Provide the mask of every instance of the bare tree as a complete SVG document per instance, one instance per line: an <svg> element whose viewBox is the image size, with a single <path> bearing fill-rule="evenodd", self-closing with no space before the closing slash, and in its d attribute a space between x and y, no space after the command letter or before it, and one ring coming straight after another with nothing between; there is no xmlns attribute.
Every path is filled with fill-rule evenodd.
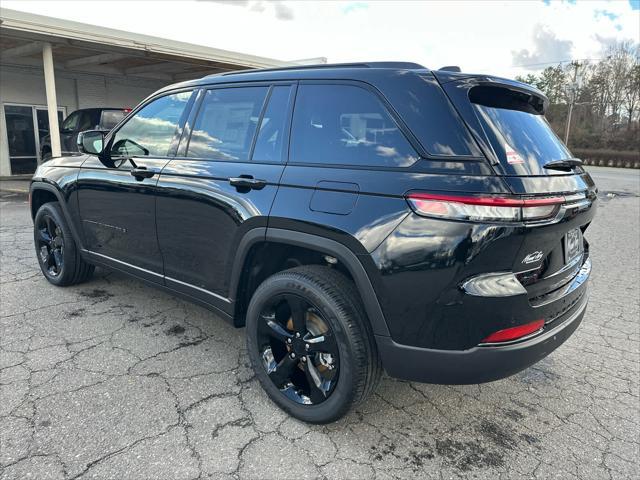
<svg viewBox="0 0 640 480"><path fill-rule="evenodd" d="M516 79L535 86L546 94L551 104L546 114L551 124L559 135L566 133L569 122L571 122L571 135L569 139L574 148L600 148L630 150L637 150L639 145L637 132L640 128L640 45L629 41L614 43L607 49L605 58L592 62L573 62L546 68L538 74L530 74ZM625 123L626 129L619 128ZM569 119L571 109L573 116Z"/></svg>

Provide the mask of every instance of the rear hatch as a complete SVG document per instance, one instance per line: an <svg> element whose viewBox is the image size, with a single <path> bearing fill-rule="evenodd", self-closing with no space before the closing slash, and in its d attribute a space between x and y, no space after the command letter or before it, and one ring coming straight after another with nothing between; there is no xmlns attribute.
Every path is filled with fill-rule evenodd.
<svg viewBox="0 0 640 480"><path fill-rule="evenodd" d="M544 116L548 101L540 91L526 84L489 76L434 71L433 73L469 128L495 171L509 187L513 194L527 198L551 197L558 201L557 213L541 222L530 222L523 230L521 249L514 260L513 270L528 291L533 304L543 301L545 296L560 289L574 279L588 258L588 245L582 236L595 214L594 204L597 192L591 177L552 130Z"/></svg>

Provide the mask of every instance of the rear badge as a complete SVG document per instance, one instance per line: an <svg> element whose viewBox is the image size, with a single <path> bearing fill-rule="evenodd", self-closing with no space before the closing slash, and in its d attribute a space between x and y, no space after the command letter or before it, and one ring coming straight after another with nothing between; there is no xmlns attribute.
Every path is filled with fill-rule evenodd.
<svg viewBox="0 0 640 480"><path fill-rule="evenodd" d="M539 261L543 258L543 254L541 251L537 251L529 254L522 260L522 263L527 264L534 263Z"/></svg>

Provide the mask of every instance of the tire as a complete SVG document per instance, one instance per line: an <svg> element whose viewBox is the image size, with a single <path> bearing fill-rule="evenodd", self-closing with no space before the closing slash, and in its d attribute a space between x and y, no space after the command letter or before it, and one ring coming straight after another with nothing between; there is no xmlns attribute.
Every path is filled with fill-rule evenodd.
<svg viewBox="0 0 640 480"><path fill-rule="evenodd" d="M274 274L263 282L252 296L247 313L247 348L251 363L263 388L274 403L290 415L305 422L322 424L335 421L348 412L352 407L365 400L376 387L381 377L382 369L373 335L355 286L341 272L322 266L312 265L298 267ZM297 342L313 341L312 326L323 325L329 329L319 336L328 344L337 349L337 357L324 353L298 354L297 367L293 367L292 377L301 378L303 374L295 369L302 370L306 378L309 394L293 392L299 386L289 382L290 387L277 386L273 376L278 369L268 374L268 365L283 364L292 354L281 348L281 358L276 358L278 342L270 336L265 347L263 331L270 335L274 331L267 325L278 321L278 312L284 309L285 325L293 325L294 312L289 303L291 298L311 306L305 313L307 332L301 339L295 340L295 324L291 332L294 342L292 347L281 343L293 353ZM326 397L317 394L318 389L314 389L316 402L312 393L311 379L317 378L309 374L311 369L324 369L321 375L334 376L329 385L333 385ZM305 381L301 380L300 392L305 390ZM324 388L326 381L313 380ZM284 297L284 305L278 302ZM312 344L312 349L321 348ZM300 403L309 400L311 404Z"/></svg>
<svg viewBox="0 0 640 480"><path fill-rule="evenodd" d="M34 221L34 243L39 265L46 279L51 283L57 286L67 286L81 283L89 279L94 270L94 266L86 262L82 257L60 207L59 202L50 202L42 205L36 214Z"/></svg>

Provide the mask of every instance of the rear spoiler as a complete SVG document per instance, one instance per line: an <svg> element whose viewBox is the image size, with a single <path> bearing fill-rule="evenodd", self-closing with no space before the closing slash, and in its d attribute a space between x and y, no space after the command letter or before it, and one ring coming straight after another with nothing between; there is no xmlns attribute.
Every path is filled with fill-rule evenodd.
<svg viewBox="0 0 640 480"><path fill-rule="evenodd" d="M500 88L527 95L532 99L528 102L535 108L537 114L544 114L549 104L549 101L542 91L528 84L504 78L482 74L473 74L461 73L443 70L435 70L431 72L441 85L454 82L458 82L465 83L469 90L474 87L482 86L487 87Z"/></svg>

